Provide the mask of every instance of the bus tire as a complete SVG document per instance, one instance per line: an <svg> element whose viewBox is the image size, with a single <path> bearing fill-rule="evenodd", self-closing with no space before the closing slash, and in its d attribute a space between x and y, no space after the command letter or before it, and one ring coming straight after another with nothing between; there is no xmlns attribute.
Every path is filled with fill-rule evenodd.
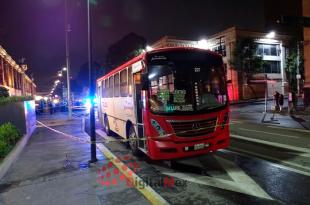
<svg viewBox="0 0 310 205"><path fill-rule="evenodd" d="M109 136L111 135L111 131L109 125L108 119L106 115L105 114L104 121L104 129L105 133Z"/></svg>
<svg viewBox="0 0 310 205"><path fill-rule="evenodd" d="M131 125L128 131L128 135L129 143L128 143L129 145L133 155L136 156L141 156L142 152L140 150L138 146L139 142L137 139L138 137L133 126Z"/></svg>

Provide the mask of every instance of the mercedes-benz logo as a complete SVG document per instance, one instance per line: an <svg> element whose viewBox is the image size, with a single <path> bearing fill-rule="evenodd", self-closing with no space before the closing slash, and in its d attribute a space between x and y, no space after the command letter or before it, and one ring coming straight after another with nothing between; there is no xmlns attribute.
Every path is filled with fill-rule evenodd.
<svg viewBox="0 0 310 205"><path fill-rule="evenodd" d="M194 122L192 126L192 128L193 130L201 128L200 127L200 126L199 122Z"/></svg>

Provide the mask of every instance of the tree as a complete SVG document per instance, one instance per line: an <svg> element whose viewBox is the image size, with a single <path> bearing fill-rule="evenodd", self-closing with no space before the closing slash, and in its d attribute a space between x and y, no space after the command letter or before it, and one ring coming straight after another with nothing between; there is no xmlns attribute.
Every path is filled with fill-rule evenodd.
<svg viewBox="0 0 310 205"><path fill-rule="evenodd" d="M297 91L297 81L296 77L297 73L297 60L298 56L297 47L297 43L296 45L297 40L296 39L292 39L289 44L288 47L288 55L286 59L286 66L285 68L286 74L290 88L291 91ZM304 62L302 49L300 49L299 66L299 74L301 75L301 79L304 79Z"/></svg>
<svg viewBox="0 0 310 205"><path fill-rule="evenodd" d="M233 57L231 63L231 64L238 72L242 73L242 76L247 77L242 79L244 83L245 82L247 81L250 75L263 72L262 68L263 62L262 57L257 55L257 52L258 44L254 42L254 40L250 38L242 38L244 39L237 40L235 48L233 52Z"/></svg>
<svg viewBox="0 0 310 205"><path fill-rule="evenodd" d="M0 97L9 97L9 90L7 88L0 86Z"/></svg>
<svg viewBox="0 0 310 205"><path fill-rule="evenodd" d="M134 33L129 33L120 40L112 45L108 48L108 52L106 58L107 71L111 70L116 67L136 56L137 56L142 52L146 45L146 40L145 38Z"/></svg>
<svg viewBox="0 0 310 205"><path fill-rule="evenodd" d="M72 82L72 91L77 94L79 94L83 96L88 94L89 82L89 72L88 61L81 66L79 71L75 79L70 81ZM94 71L95 79L103 75L104 71L104 69L99 63L95 62L93 62L92 65L94 67Z"/></svg>

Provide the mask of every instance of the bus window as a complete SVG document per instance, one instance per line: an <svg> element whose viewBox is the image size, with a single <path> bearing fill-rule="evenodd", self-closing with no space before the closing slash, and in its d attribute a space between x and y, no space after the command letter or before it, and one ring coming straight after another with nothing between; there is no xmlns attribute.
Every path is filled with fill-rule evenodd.
<svg viewBox="0 0 310 205"><path fill-rule="evenodd" d="M126 69L120 72L120 93L121 97L127 97L128 92L127 77L127 69Z"/></svg>
<svg viewBox="0 0 310 205"><path fill-rule="evenodd" d="M101 90L102 88L101 93L101 98L104 98L105 96L105 91L106 93L105 88L105 80L102 80L101 83Z"/></svg>
<svg viewBox="0 0 310 205"><path fill-rule="evenodd" d="M105 92L104 97L109 97L108 93L109 87L109 79L105 79Z"/></svg>
<svg viewBox="0 0 310 205"><path fill-rule="evenodd" d="M133 85L132 78L132 68L131 65L128 69L128 92L129 96L132 96L132 83Z"/></svg>
<svg viewBox="0 0 310 205"><path fill-rule="evenodd" d="M114 75L114 97L119 97L120 95L120 86L119 77L119 73L118 73Z"/></svg>
<svg viewBox="0 0 310 205"><path fill-rule="evenodd" d="M112 75L109 79L109 86L108 93L108 97L113 97L113 84L114 82L113 77Z"/></svg>

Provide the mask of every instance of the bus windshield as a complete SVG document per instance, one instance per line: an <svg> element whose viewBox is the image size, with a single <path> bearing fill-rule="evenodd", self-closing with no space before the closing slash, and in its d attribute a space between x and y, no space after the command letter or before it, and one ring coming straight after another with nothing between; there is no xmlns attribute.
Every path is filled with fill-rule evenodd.
<svg viewBox="0 0 310 205"><path fill-rule="evenodd" d="M175 114L180 113L200 113L224 107L227 102L227 97L224 71L221 57L216 56L205 51L197 50L198 51L190 50L186 51L169 51L158 53L148 55L148 74L150 98L149 101L151 111L155 113L171 113Z"/></svg>

